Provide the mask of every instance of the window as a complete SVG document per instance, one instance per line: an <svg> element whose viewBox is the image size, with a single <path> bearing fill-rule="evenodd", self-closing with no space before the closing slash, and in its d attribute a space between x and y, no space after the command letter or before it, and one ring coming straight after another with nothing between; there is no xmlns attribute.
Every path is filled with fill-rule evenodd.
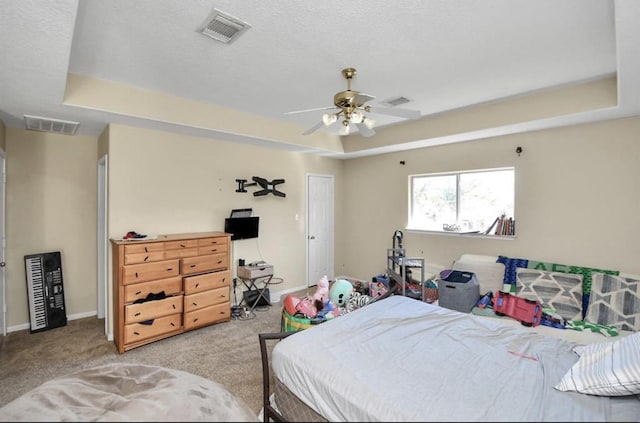
<svg viewBox="0 0 640 423"><path fill-rule="evenodd" d="M505 215L507 219L514 216L514 168L503 168L449 173L409 175L409 222L408 229L438 231L494 233L495 227L487 232L498 217Z"/></svg>

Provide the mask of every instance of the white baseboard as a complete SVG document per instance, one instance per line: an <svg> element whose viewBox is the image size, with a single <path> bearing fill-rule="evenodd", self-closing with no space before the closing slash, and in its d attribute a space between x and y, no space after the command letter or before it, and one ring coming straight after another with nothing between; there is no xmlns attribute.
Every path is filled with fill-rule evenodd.
<svg viewBox="0 0 640 423"><path fill-rule="evenodd" d="M295 292L310 288L305 285L301 286L300 286L280 291L270 291L270 295L269 297L272 304L275 303L280 302L280 299L288 294L292 292Z"/></svg>
<svg viewBox="0 0 640 423"><path fill-rule="evenodd" d="M93 316L97 316L97 311L91 311L87 312L79 313L67 316L67 320L75 320ZM7 327L7 333L30 329L30 323L24 323L16 325Z"/></svg>

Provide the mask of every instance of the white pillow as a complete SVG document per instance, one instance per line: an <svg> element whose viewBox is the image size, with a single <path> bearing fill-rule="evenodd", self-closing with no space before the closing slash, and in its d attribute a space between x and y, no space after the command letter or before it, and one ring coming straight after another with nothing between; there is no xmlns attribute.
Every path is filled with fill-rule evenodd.
<svg viewBox="0 0 640 423"><path fill-rule="evenodd" d="M578 361L571 367L555 387L561 391L572 391L585 394L605 396L623 396L640 394L640 331L613 342L606 342L577 346L572 349L580 356Z"/></svg>
<svg viewBox="0 0 640 423"><path fill-rule="evenodd" d="M505 269L505 265L503 263L484 261L457 260L453 265L453 270L462 270L475 273L476 277L478 281L481 295L485 294L489 291L495 292L502 289Z"/></svg>

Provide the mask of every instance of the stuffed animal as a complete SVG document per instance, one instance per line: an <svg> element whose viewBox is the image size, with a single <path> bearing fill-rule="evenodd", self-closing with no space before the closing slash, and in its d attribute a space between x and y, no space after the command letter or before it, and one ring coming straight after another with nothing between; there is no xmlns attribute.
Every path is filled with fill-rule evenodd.
<svg viewBox="0 0 640 423"><path fill-rule="evenodd" d="M323 310L325 302L329 299L329 280L325 274L317 283L316 292L311 296L318 311L319 310Z"/></svg>
<svg viewBox="0 0 640 423"><path fill-rule="evenodd" d="M340 316L340 308L335 305L330 299L327 299L324 304L323 309L319 310L316 317L324 318L328 320Z"/></svg>
<svg viewBox="0 0 640 423"><path fill-rule="evenodd" d="M342 279L337 279L333 284L330 289L330 299L336 304L340 307L345 307L353 291L353 285L349 281Z"/></svg>
<svg viewBox="0 0 640 423"><path fill-rule="evenodd" d="M306 317L311 318L316 317L318 311L313 301L310 297L300 298L294 295L288 294L283 301L284 307L288 314L292 316L298 314L302 314Z"/></svg>
<svg viewBox="0 0 640 423"><path fill-rule="evenodd" d="M303 314L309 318L313 318L317 316L318 310L313 301L310 297L305 297L300 300L296 307L297 311Z"/></svg>
<svg viewBox="0 0 640 423"><path fill-rule="evenodd" d="M292 316L296 314L297 310L297 307L300 302L300 298L291 294L287 294L283 301L283 303L284 307L287 313Z"/></svg>

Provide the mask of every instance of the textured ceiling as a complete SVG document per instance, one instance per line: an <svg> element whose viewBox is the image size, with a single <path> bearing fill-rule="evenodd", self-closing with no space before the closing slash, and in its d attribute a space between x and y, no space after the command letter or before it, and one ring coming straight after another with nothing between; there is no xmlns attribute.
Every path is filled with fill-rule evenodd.
<svg viewBox="0 0 640 423"><path fill-rule="evenodd" d="M422 116L617 74L620 106L606 115L585 116L583 121L640 114L640 67L638 61L640 2L629 0L405 0L396 3L385 0L217 0L142 0L76 1L2 0L0 20L0 117L8 127L24 127L23 114L80 121L79 134L99 135L109 121L172 130L169 124L138 119L125 113L112 113L63 105L67 73L113 81L300 125L300 133L319 122L323 111L285 114L290 111L333 106L333 94L347 88L340 71L347 66L359 70L350 88L375 96L372 105L400 95L413 100L399 107L419 110ZM247 22L252 27L231 45L220 44L196 31L215 8ZM377 128L397 123L403 119L376 114ZM339 125L319 130L337 133ZM182 125L179 130L188 133L190 127ZM193 134L204 135L194 127Z"/></svg>

